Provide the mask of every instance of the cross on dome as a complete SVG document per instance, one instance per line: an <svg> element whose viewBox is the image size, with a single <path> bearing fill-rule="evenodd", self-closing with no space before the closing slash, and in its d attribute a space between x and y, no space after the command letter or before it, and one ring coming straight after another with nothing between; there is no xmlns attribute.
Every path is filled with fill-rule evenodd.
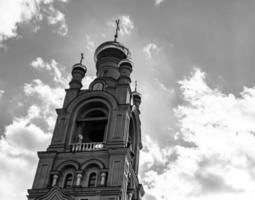
<svg viewBox="0 0 255 200"><path fill-rule="evenodd" d="M81 65L84 58L84 54L82 53L81 54L80 63Z"/></svg>
<svg viewBox="0 0 255 200"><path fill-rule="evenodd" d="M118 33L120 30L119 26L120 20L121 19L117 19L116 21L115 19L116 25L116 31L114 37L114 42L116 42L118 37Z"/></svg>

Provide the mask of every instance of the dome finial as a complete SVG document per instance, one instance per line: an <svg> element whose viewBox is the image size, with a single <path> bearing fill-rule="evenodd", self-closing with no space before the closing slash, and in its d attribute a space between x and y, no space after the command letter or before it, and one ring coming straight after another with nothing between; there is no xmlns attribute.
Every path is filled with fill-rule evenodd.
<svg viewBox="0 0 255 200"><path fill-rule="evenodd" d="M81 65L84 58L84 54L82 53L81 54L80 63Z"/></svg>
<svg viewBox="0 0 255 200"><path fill-rule="evenodd" d="M116 24L116 31L114 37L114 42L117 42L118 34L118 33L120 30L119 25L120 19L116 19L118 20L115 20Z"/></svg>
<svg viewBox="0 0 255 200"><path fill-rule="evenodd" d="M135 80L135 92L137 92L137 80Z"/></svg>

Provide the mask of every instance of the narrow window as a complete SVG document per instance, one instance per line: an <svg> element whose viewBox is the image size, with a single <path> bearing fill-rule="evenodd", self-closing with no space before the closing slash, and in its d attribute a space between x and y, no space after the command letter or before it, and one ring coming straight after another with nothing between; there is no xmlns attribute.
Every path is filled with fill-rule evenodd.
<svg viewBox="0 0 255 200"><path fill-rule="evenodd" d="M90 174L88 183L88 187L96 187L96 182L97 176L95 172L94 172Z"/></svg>
<svg viewBox="0 0 255 200"><path fill-rule="evenodd" d="M73 179L73 175L71 174L67 174L65 179L64 186L66 188L71 188L72 186Z"/></svg>

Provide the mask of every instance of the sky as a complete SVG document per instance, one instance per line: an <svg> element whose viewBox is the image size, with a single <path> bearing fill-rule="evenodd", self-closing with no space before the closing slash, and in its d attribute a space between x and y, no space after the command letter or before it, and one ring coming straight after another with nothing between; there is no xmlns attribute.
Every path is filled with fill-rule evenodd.
<svg viewBox="0 0 255 200"><path fill-rule="evenodd" d="M27 189L31 188L38 160L36 152L45 150L50 142L56 118L55 108L60 108L70 79L71 67L79 61L81 51L85 56L84 64L89 68L82 85L85 89L95 77L94 51L102 42L113 40L115 31L114 19L121 19L119 41L129 48L132 54L131 58L134 64L131 85L134 89L134 80L138 81L138 91L142 93L141 116L143 149L140 156L139 178L146 192L144 200L252 200L255 195L255 65L255 23L255 1L251 0L100 0L0 0L0 168L0 192L1 200L26 199Z"/></svg>

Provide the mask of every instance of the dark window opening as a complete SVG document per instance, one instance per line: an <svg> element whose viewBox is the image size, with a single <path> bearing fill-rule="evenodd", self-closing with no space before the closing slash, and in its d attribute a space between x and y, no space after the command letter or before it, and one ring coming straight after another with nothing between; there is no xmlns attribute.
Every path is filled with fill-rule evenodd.
<svg viewBox="0 0 255 200"><path fill-rule="evenodd" d="M73 179L73 175L71 174L67 174L65 179L64 186L66 188L71 188L72 186Z"/></svg>
<svg viewBox="0 0 255 200"><path fill-rule="evenodd" d="M131 151L134 151L135 150L134 146L135 148L134 133L134 129L132 119L130 119L129 130L128 145Z"/></svg>
<svg viewBox="0 0 255 200"><path fill-rule="evenodd" d="M103 142L104 138L104 134L107 121L105 120L100 120L96 121L96 120L94 121L82 122L81 125L81 134L83 139L82 140L83 143L96 142Z"/></svg>
<svg viewBox="0 0 255 200"><path fill-rule="evenodd" d="M107 113L105 109L99 108L92 108L86 113L77 120L78 130L78 142L86 143L90 143L97 142L95 143L103 142L104 138L105 130L107 123Z"/></svg>
<svg viewBox="0 0 255 200"><path fill-rule="evenodd" d="M96 172L95 174L94 172L90 174L88 183L88 187L96 187L96 181L97 177Z"/></svg>

